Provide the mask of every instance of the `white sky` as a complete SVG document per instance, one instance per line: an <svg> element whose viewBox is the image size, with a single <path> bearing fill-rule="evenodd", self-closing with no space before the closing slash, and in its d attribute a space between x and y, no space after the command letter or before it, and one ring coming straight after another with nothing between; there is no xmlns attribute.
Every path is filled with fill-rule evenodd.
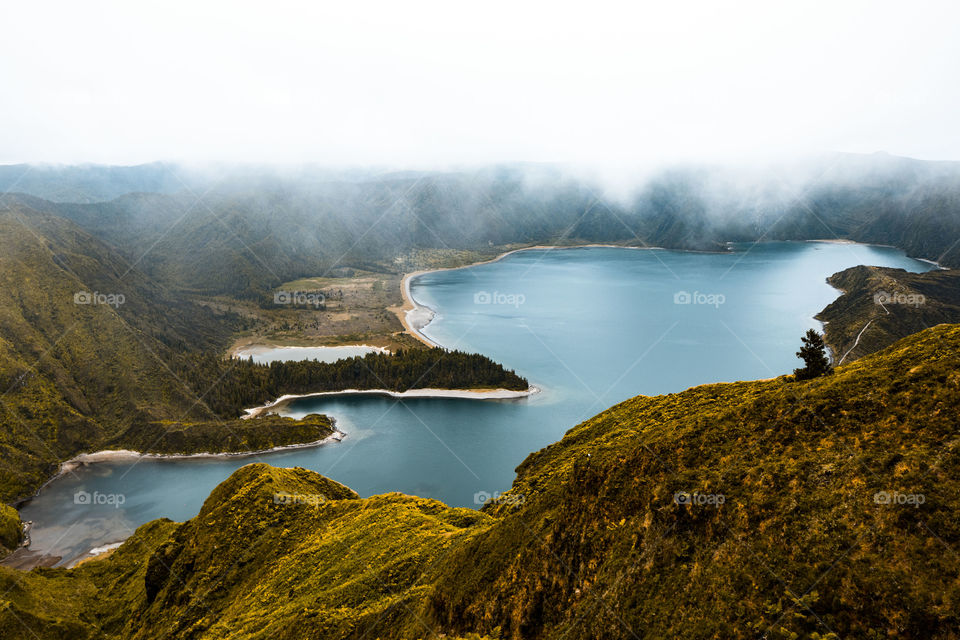
<svg viewBox="0 0 960 640"><path fill-rule="evenodd" d="M313 161L332 164L427 164L530 160L613 166L689 159L704 160L826 151L877 151L933 159L960 159L960 4L953 2L700 2L536 2L282 2L8 2L0 12L4 26L0 44L0 162L30 161L132 163L156 160L283 162Z"/></svg>

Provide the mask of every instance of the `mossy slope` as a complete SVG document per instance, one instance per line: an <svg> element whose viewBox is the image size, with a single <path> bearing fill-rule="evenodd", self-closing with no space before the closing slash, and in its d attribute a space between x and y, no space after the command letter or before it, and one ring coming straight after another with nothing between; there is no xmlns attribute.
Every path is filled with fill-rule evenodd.
<svg viewBox="0 0 960 640"><path fill-rule="evenodd" d="M266 415L253 420L211 421L192 423L171 421L150 423L129 429L108 444L109 448L131 447L136 450L162 454L193 454L215 452L235 453L267 450L275 447L317 442L333 434L335 430L332 422L326 415L310 414L298 420L276 415Z"/></svg>
<svg viewBox="0 0 960 640"><path fill-rule="evenodd" d="M831 285L843 291L842 295L823 310L816 318L825 322L825 338L839 361L842 357L846 363L882 349L907 336L939 324L960 322L960 272L955 270L935 271L919 274L891 268L868 266L856 266L834 274L827 280Z"/></svg>
<svg viewBox="0 0 960 640"><path fill-rule="evenodd" d="M180 637L247 638L349 637L357 626L383 634L398 626L414 630L417 624L409 615L430 585L422 578L426 568L489 518L471 510L449 508L439 502L392 494L362 500L349 489L309 471L273 469L264 465L251 465L240 470L211 494L197 518L185 525L149 559L150 574L158 576L147 583L151 602L127 628L137 638L154 638L158 632Z"/></svg>
<svg viewBox="0 0 960 640"><path fill-rule="evenodd" d="M15 202L0 213L0 503L29 496L57 471L58 463L81 453L107 448L125 448L154 453L184 453L259 449L318 440L318 424L275 419L238 421L244 409L263 404L285 394L356 388L403 389L430 386L527 389L527 381L481 355L440 350L409 350L393 355L373 355L337 363L295 362L265 366L221 357L230 335L247 321L230 313L211 310L182 291L169 291L138 271L136 256L127 261L119 252L66 220Z"/></svg>
<svg viewBox="0 0 960 640"><path fill-rule="evenodd" d="M960 522L958 518L960 382L960 327L942 326L901 341L888 350L839 369L834 375L804 383L779 380L702 386L675 395L633 398L576 427L560 442L534 454L521 465L511 493L486 509L501 521L450 556L431 604L442 628L485 630L501 625L512 637L638 637L810 638L835 633L841 637L951 638L960 627ZM723 497L724 504L676 504L677 492ZM923 505L877 504L875 494L923 497Z"/></svg>
<svg viewBox="0 0 960 640"><path fill-rule="evenodd" d="M0 557L4 556L19 545L22 537L22 527L17 510L7 505L0 505Z"/></svg>
<svg viewBox="0 0 960 640"><path fill-rule="evenodd" d="M110 638L408 638L481 634L514 638L956 638L960 629L960 508L957 418L960 414L960 326L939 326L837 370L833 375L802 383L788 379L708 385L665 396L632 398L575 427L559 442L531 455L520 467L512 490L480 512L449 508L437 502L396 494L360 499L351 490L311 472L249 464L214 490L197 517L181 526L161 521L146 525L112 557L68 571L44 570L24 575L0 569L0 580L11 585L8 610L31 615L43 638L65 630ZM17 621L6 616L0 631L16 630Z"/></svg>
<svg viewBox="0 0 960 640"><path fill-rule="evenodd" d="M346 487L310 471L253 464L241 468L211 493L197 517L181 525L163 521L148 523L106 560L89 562L73 570L41 569L26 574L0 567L0 590L19 584L7 594L9 616L0 618L0 637L13 637L25 628L17 620L21 617L39 637L178 638L350 638L360 629L381 636L421 637L429 634L420 610L432 585L425 577L432 566L465 538L485 529L493 519L474 510L450 508L439 502L394 493L363 499Z"/></svg>
<svg viewBox="0 0 960 640"><path fill-rule="evenodd" d="M58 462L82 451L97 448L129 426L157 420L213 420L218 416L169 372L165 357L180 350L210 348L229 336L228 322L204 308L177 299L147 279L108 247L65 220L14 206L0 213L0 451L0 500L8 501L29 493L56 471ZM93 294L104 296L101 301L113 300L115 304L94 304Z"/></svg>

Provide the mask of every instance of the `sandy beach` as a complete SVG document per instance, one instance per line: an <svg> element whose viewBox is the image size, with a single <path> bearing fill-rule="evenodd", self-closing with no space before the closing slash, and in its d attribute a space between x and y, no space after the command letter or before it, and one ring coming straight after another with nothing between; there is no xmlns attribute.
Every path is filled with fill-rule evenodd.
<svg viewBox="0 0 960 640"><path fill-rule="evenodd" d="M855 241L847 239L837 238L826 238L822 239L813 239L805 240L805 242L814 243L844 244L862 244ZM880 245L874 245L877 246L882 246Z"/></svg>
<svg viewBox="0 0 960 640"><path fill-rule="evenodd" d="M923 258L915 258L920 261L931 265L935 267L939 270L949 270L949 267L942 266L941 264L936 261Z"/></svg>
<svg viewBox="0 0 960 640"><path fill-rule="evenodd" d="M521 391L502 389L492 389L462 390L423 388L398 392L384 389L328 391L297 395L285 395L272 402L262 406L246 410L246 414L240 419L247 419L255 417L267 412L281 408L291 401L300 398L336 395L384 395L396 398L455 398L481 400L493 400L514 399L527 397L540 392L539 388L531 385L529 389Z"/></svg>
<svg viewBox="0 0 960 640"><path fill-rule="evenodd" d="M804 242L817 243L842 244L858 245L896 249L899 248L894 245L862 242L846 239L835 238L833 239L818 239L804 240ZM904 252L905 255L914 259L931 265L940 270L948 270L949 268L943 266L934 260L912 256Z"/></svg>
<svg viewBox="0 0 960 640"><path fill-rule="evenodd" d="M286 344L273 344L260 340L256 341L239 341L232 346L228 352L228 357L245 359L249 356L260 354L267 351L289 349L349 349L360 348L367 349L377 353L391 353L388 348L364 344L339 344L335 345L319 344L294 345Z"/></svg>
<svg viewBox="0 0 960 640"><path fill-rule="evenodd" d="M106 450L90 453L80 454L62 463L58 477L70 472L81 465L101 462L134 460L139 459L191 459L247 457L281 451L315 447L332 442L338 442L348 435L334 428L334 432L325 438L312 442L278 446L266 449L252 451L211 453L205 452L190 454L160 454L146 453L130 450Z"/></svg>
<svg viewBox="0 0 960 640"><path fill-rule="evenodd" d="M567 246L547 245L538 245L510 250L490 259L454 267L446 267L416 271L404 275L401 282L401 292L403 299L403 304L399 307L393 307L388 310L393 312L398 318L408 334L430 347L443 346L436 343L423 334L422 330L432 321L436 314L434 310L416 301L413 297L410 290L411 282L418 277L430 273L463 269L497 262L513 254L526 251L541 250L564 250L590 248L611 248L641 250L663 249L659 247L639 247L608 244L584 244Z"/></svg>

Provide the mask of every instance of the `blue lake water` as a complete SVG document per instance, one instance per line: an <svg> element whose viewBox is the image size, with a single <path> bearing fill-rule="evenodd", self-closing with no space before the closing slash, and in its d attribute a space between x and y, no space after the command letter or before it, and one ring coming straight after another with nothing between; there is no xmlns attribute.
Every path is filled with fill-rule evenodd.
<svg viewBox="0 0 960 640"><path fill-rule="evenodd" d="M33 520L32 548L73 559L94 547L127 537L136 526L160 516L183 521L195 515L212 488L237 468L252 461L309 468L344 483L366 496L395 490L439 499L451 505L476 507L485 495L510 488L516 466L530 453L559 439L569 428L631 395L675 392L701 383L765 378L787 373L799 364L794 354L806 329L820 326L812 317L839 294L824 279L835 272L858 264L898 267L921 273L933 267L890 248L846 244L797 242L738 246L724 254L605 248L523 251L489 264L422 275L411 284L413 298L438 312L423 333L446 347L483 353L524 375L543 392L518 400L403 399L375 396L328 396L294 401L286 414L329 413L348 436L340 444L240 458L193 460L146 460L88 465L53 483L22 510L23 520ZM121 496L124 504L76 504L78 490L102 497Z"/></svg>

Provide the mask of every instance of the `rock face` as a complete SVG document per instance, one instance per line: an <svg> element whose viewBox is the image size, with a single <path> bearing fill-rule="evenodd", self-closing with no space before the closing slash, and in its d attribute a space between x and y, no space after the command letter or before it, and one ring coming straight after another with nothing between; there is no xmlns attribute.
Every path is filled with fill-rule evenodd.
<svg viewBox="0 0 960 640"><path fill-rule="evenodd" d="M788 378L703 386L667 396L632 398L573 428L561 441L529 456L518 468L513 488L478 512L400 494L361 498L348 488L312 472L254 464L241 468L212 492L197 517L181 525L163 520L148 523L109 557L70 570L44 569L24 574L0 567L0 637L15 637L27 623L38 637L155 638L413 638L426 636L521 638L885 638L953 638L960 623L960 556L952 551L960 547L957 417L960 413L960 326L941 326L917 334L809 382L795 382Z"/></svg>

